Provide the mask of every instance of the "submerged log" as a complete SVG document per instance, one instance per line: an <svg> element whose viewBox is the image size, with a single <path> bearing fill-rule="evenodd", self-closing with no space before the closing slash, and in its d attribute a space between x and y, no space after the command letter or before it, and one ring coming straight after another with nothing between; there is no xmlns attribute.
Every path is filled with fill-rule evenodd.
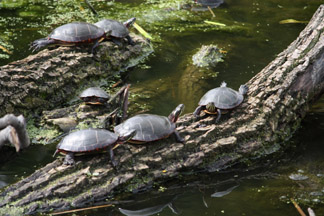
<svg viewBox="0 0 324 216"><path fill-rule="evenodd" d="M113 169L106 154L86 157L79 157L75 166L62 166L62 160L58 159L33 173L28 177L8 187L2 191L0 202L0 213L12 215L17 214L56 211L93 205L102 202L108 202L122 194L146 190L169 180L174 180L190 173L194 176L196 171L213 172L218 172L230 170L237 164L254 167L254 163L258 164L264 159L271 159L287 145L284 141L290 138L293 133L299 126L309 107L324 91L324 4L316 12L307 27L302 31L297 39L273 61L247 83L249 90L246 98L241 106L224 116L218 124L214 124L214 116L201 117L197 121L190 113L178 119L178 130L181 136L187 140L185 144L175 142L173 138L162 140L151 144L134 146L126 144L118 147L115 151L116 159L120 161L118 169Z"/></svg>
<svg viewBox="0 0 324 216"><path fill-rule="evenodd" d="M32 110L35 112L50 109L59 105L75 96L81 87L101 78L109 78L117 73L135 65L142 59L152 52L151 46L142 38L133 34L132 36L135 42L134 46L129 45L125 42L120 47L109 41L100 44L95 55L89 53L89 47L61 47L50 50L46 49L24 59L0 67L0 101L1 107L0 112L0 116L10 113L21 113L26 115Z"/></svg>

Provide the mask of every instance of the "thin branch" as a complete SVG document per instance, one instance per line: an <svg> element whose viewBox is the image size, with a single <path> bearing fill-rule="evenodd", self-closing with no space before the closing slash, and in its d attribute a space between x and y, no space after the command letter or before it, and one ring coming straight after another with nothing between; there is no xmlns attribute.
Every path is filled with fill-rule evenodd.
<svg viewBox="0 0 324 216"><path fill-rule="evenodd" d="M301 216L307 216L296 202L296 201L292 198L290 199L293 204Z"/></svg>
<svg viewBox="0 0 324 216"><path fill-rule="evenodd" d="M97 17L98 15L98 14L96 10L94 8L90 3L88 0L85 0L85 2L91 10Z"/></svg>

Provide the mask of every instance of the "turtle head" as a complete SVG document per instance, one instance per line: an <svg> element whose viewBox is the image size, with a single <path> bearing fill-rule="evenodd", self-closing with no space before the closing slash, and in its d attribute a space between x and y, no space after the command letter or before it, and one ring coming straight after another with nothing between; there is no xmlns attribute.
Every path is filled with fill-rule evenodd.
<svg viewBox="0 0 324 216"><path fill-rule="evenodd" d="M207 103L206 107L207 111L211 113L215 113L216 112L216 108L214 102L210 102L208 103Z"/></svg>
<svg viewBox="0 0 324 216"><path fill-rule="evenodd" d="M184 104L179 104L171 113L168 117L170 121L175 123L178 119L178 118L184 109L185 105L184 107Z"/></svg>
<svg viewBox="0 0 324 216"><path fill-rule="evenodd" d="M132 130L127 132L123 135L121 136L119 136L119 140L124 143L125 142L126 142L132 139L136 134L136 130Z"/></svg>
<svg viewBox="0 0 324 216"><path fill-rule="evenodd" d="M131 18L123 23L128 29L136 20L136 18L134 17L132 18Z"/></svg>

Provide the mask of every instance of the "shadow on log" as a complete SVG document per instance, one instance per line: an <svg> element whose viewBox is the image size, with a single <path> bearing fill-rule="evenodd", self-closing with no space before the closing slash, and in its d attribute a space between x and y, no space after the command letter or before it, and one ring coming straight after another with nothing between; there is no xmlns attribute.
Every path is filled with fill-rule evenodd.
<svg viewBox="0 0 324 216"><path fill-rule="evenodd" d="M190 113L178 119L178 130L181 136L185 138L187 144L174 143L172 139L166 139L144 146L123 145L115 149L116 159L120 161L119 170L114 170L109 162L109 158L104 155L80 158L74 166L62 166L62 160L57 160L36 171L28 177L2 191L0 202L1 214L30 213L56 211L93 205L102 202L109 202L113 196L118 199L118 195L130 192L137 192L147 190L161 183L179 178L190 173L194 176L197 171L212 172L228 171L238 164L248 168L253 168L264 159L271 159L285 147L285 140L289 139L299 126L309 107L324 91L324 4L316 12L307 27L302 31L297 39L273 61L247 83L250 89L242 105L232 112L218 124L214 125L214 117L207 117L196 121ZM202 128L197 125L208 125Z"/></svg>

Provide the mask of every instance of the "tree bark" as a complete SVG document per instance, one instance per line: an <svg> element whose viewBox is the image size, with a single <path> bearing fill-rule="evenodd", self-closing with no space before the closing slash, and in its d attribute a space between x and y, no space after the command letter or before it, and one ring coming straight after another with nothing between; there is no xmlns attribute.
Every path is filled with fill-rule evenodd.
<svg viewBox="0 0 324 216"><path fill-rule="evenodd" d="M290 44L288 48L281 53L267 66L247 83L249 90L247 96L241 106L224 116L218 124L214 124L215 120L213 116L201 117L197 120L190 114L181 117L178 121L178 130L181 136L187 140L185 144L175 142L174 138L165 139L151 144L133 146L128 144L119 146L115 151L116 159L121 162L117 171L110 164L107 155L94 155L87 157L79 157L75 166L63 166L59 159L34 172L32 175L5 189L0 200L1 212L12 214L17 212L24 213L47 212L52 210L56 211L92 205L101 202L106 202L127 192L136 192L146 190L168 180L173 180L189 173L193 174L197 171L212 172L218 172L231 169L236 165L253 166L264 159L270 159L287 146L285 140L289 139L300 124L309 107L324 91L324 4L316 12L310 22L295 41ZM205 124L205 127L198 127Z"/></svg>
<svg viewBox="0 0 324 216"><path fill-rule="evenodd" d="M77 47L61 47L50 50L46 49L19 61L13 62L7 65L0 67L0 92L1 90L0 101L1 107L0 112L0 116L4 115L7 113L22 114L29 115L32 109L35 112L49 109L58 106L72 97L75 97L80 88L100 78L108 78L117 73L135 65L143 58L153 51L151 47L142 37L132 35L135 42L134 46L129 45L125 42L120 47L111 42L104 42L100 44L95 55L89 53L89 46Z"/></svg>

